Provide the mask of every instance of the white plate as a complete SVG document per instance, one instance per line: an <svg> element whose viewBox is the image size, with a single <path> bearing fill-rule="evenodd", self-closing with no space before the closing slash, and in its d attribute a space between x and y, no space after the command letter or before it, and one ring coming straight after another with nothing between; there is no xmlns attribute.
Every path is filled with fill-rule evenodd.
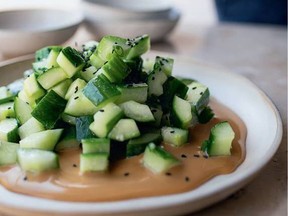
<svg viewBox="0 0 288 216"><path fill-rule="evenodd" d="M14 193L7 191L4 187L0 186L0 210L15 215L28 211L30 214L39 215L40 212L44 214L51 214L86 215L90 214L97 215L168 215L177 215L195 211L212 204L225 198L248 183L270 160L279 146L282 135L282 125L279 113L268 97L251 82L245 78L235 74L200 64L192 60L174 56L175 60L175 64L174 75L178 75L189 78L193 78L198 80L209 86L212 96L227 106L240 116L247 126L248 134L246 145L247 154L245 160L234 173L229 174L216 177L194 190L183 193L172 195L137 199L133 199L125 201L94 203L81 203L63 202L31 197ZM30 67L31 56L11 61L0 66L0 85L6 84L17 77L21 77L22 71Z"/></svg>

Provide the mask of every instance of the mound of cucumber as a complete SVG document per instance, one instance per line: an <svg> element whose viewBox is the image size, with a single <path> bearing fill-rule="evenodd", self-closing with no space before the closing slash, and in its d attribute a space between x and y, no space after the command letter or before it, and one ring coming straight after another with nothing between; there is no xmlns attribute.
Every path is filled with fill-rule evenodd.
<svg viewBox="0 0 288 216"><path fill-rule="evenodd" d="M200 123L205 124L215 115L208 105L209 99L209 89L204 85L194 80L180 79L172 76L173 59L158 56L153 60L143 60L142 55L150 49L150 40L148 34L132 39L126 39L114 36L104 36L100 42L91 41L83 45L81 51L70 47L51 46L42 48L35 53L35 61L32 65L33 69L24 73L24 80L20 90L10 89L6 86L0 87L0 165L9 165L18 163L23 171L38 172L59 168L59 162L58 153L71 148L83 148L80 157L80 172L108 171L110 162L144 153L142 161L145 167L156 173L164 172L174 166L181 164L179 160L161 146L162 141L178 148L188 142L189 133L188 128ZM212 129L209 139L203 142L202 149L205 153L211 156L229 155L234 133L228 122L222 122Z"/></svg>

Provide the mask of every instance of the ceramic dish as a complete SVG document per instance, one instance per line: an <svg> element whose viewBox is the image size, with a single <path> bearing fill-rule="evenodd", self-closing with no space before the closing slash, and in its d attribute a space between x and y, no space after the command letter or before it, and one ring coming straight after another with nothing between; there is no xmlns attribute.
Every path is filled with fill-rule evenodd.
<svg viewBox="0 0 288 216"><path fill-rule="evenodd" d="M209 86L212 96L231 109L240 116L246 125L248 132L246 147L247 154L244 162L238 167L236 171L230 174L218 176L210 180L201 186L194 190L183 193L172 195L155 197L134 199L114 202L88 203L66 202L50 200L32 197L14 193L7 191L4 187L0 186L0 211L8 213L12 215L24 215L28 212L29 215L50 214L83 215L159 215L178 215L193 212L219 201L225 198L245 185L268 163L276 151L280 143L282 135L282 123L276 108L265 94L250 81L243 77L217 68L207 66L181 57L171 56L175 58L175 64L174 75L196 79ZM30 67L31 60L30 56L3 63L0 67L0 85L5 85L22 75L22 71ZM162 52L161 56L166 56Z"/></svg>
<svg viewBox="0 0 288 216"><path fill-rule="evenodd" d="M0 11L0 52L4 55L11 57L12 56L21 55L35 52L35 50L48 45L58 45L63 43L73 36L82 20L82 15L78 13L55 9L23 9L25 10L5 11Z"/></svg>
<svg viewBox="0 0 288 216"><path fill-rule="evenodd" d="M84 10L85 16L85 23L87 27L87 30L94 34L98 39L106 35L117 35L123 37L133 38L139 35L146 34L150 36L151 41L155 42L168 36L170 32L174 29L180 18L180 13L175 9L171 9L168 13L163 16L157 17L151 17L144 19L129 19L128 21L125 19L115 19L111 20L111 18L100 17L97 12L93 13L88 13L90 12Z"/></svg>

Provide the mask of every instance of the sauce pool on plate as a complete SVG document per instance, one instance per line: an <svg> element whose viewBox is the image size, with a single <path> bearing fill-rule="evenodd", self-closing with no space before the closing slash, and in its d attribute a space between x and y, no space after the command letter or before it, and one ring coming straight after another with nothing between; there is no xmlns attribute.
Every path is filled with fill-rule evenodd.
<svg viewBox="0 0 288 216"><path fill-rule="evenodd" d="M202 125L198 125L191 129L190 143L182 147L175 148L164 144L164 148L173 154L181 161L181 165L177 166L162 174L154 174L143 166L141 162L142 155L137 156L115 162L111 166L109 172L103 173L92 173L80 174L79 169L79 158L81 153L81 149L73 149L59 153L61 169L37 174L23 172L18 166L12 166L0 167L0 183L9 190L18 193L50 199L68 201L82 202L113 201L143 197L167 195L185 192L194 189L212 178L219 175L231 173L242 163L245 158L245 141L247 133L246 128L242 120L233 112L223 105L212 99L209 103L216 115L209 123ZM232 143L231 156L206 157L201 154L200 147L202 142L208 138L211 129L216 123L226 120L230 123L235 133L235 138Z"/></svg>

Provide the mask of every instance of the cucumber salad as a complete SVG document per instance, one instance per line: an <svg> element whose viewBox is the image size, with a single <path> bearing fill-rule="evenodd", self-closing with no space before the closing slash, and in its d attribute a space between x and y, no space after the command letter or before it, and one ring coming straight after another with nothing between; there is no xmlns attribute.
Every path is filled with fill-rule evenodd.
<svg viewBox="0 0 288 216"><path fill-rule="evenodd" d="M109 171L109 165L123 159L142 154L140 162L148 169L155 173L162 173L181 163L176 157L163 148L163 143L180 149L182 145L189 145L189 129L197 124L204 124L210 121L214 116L212 109L208 106L210 93L208 87L195 80L184 79L173 76L172 72L174 60L171 58L158 56L154 59L147 59L140 57L150 49L150 40L148 35L144 35L131 39L127 39L114 36L104 36L100 42L92 41L86 43L78 50L71 47L53 46L44 47L35 53L35 61L32 65L32 69L25 72L23 81L19 88L12 88L15 83L0 87L0 166L18 164L24 172L40 172L48 170L61 168L59 162L59 152L77 148L81 149L80 160L80 172ZM231 126L226 120L215 125L202 143L201 152L207 156L229 156L235 134Z"/></svg>

